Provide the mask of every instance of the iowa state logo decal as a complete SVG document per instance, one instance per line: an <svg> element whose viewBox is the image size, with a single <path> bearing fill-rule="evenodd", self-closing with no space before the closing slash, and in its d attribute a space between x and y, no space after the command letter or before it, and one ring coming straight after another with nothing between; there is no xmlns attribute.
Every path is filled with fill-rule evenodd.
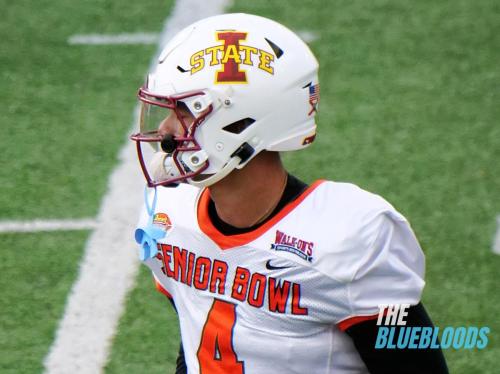
<svg viewBox="0 0 500 374"><path fill-rule="evenodd" d="M272 75L274 74L274 69L273 64L275 60L275 56L271 53L249 45L242 44L247 38L247 32L231 31L218 31L215 38L220 44L208 47L192 54L190 58L190 71L191 75L195 74L209 66L220 66L215 75L215 84L232 84L237 83L244 84L248 83L246 72L242 67L246 65L256 67L262 71Z"/></svg>

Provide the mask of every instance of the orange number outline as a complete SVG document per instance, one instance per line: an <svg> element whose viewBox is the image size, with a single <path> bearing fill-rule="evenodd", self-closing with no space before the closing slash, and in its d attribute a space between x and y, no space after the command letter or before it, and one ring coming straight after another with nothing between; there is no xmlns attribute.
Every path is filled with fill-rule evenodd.
<svg viewBox="0 0 500 374"><path fill-rule="evenodd" d="M229 302L215 298L202 331L199 347L197 353L201 374L215 374L219 373L244 374L244 361L239 361L233 346L233 332L237 317L236 312L237 305Z"/></svg>

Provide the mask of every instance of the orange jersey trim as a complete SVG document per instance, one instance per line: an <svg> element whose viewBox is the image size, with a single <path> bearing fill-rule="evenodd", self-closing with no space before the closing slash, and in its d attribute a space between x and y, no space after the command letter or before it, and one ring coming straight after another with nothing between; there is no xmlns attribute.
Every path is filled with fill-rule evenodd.
<svg viewBox="0 0 500 374"><path fill-rule="evenodd" d="M378 313L374 315L364 316L357 316L348 318L344 320L337 324L338 328L342 331L344 331L353 326L359 323L370 320L377 319L379 315ZM388 309L386 308L383 313L383 317L387 315Z"/></svg>
<svg viewBox="0 0 500 374"><path fill-rule="evenodd" d="M166 290L165 289L155 278L154 280L156 289L161 293L170 299L173 299L172 295Z"/></svg>
<svg viewBox="0 0 500 374"><path fill-rule="evenodd" d="M197 211L198 223L202 232L212 239L222 250L226 250L232 248L244 245L256 239L265 233L273 226L287 215L294 209L321 184L325 181L323 180L318 180L310 186L297 198L288 204L277 214L263 225L252 231L245 233L227 236L220 232L213 224L208 213L208 207L210 200L210 193L208 189L204 189L202 192L198 202Z"/></svg>
<svg viewBox="0 0 500 374"><path fill-rule="evenodd" d="M338 323L337 326L341 331L344 331L353 326L359 323L370 320L376 319L378 318L378 314L374 314L376 315L365 316L361 316L351 317Z"/></svg>

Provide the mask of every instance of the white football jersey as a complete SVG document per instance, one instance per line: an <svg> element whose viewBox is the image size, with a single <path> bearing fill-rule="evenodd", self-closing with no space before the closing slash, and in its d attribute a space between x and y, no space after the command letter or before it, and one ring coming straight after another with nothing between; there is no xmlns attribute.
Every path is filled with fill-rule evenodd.
<svg viewBox="0 0 500 374"><path fill-rule="evenodd" d="M356 322L377 317L379 304L418 304L424 285L424 256L412 230L404 217L382 198L350 184L324 181L318 181L258 229L248 233L225 236L214 227L208 216L209 191L182 184L175 188L158 188L158 198L153 222L166 231L166 236L158 242L158 254L144 263L152 269L158 288L174 300L178 313L188 373L239 373L254 374L328 373L343 374L368 372L345 329ZM140 225L147 224L149 217L145 212Z"/></svg>

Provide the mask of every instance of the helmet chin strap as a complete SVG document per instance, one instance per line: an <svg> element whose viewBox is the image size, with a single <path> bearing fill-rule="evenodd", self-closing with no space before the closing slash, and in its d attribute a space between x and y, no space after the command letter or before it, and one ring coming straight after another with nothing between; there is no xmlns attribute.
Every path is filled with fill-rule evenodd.
<svg viewBox="0 0 500 374"><path fill-rule="evenodd" d="M155 180L161 180L171 178L180 175L171 158L168 154L160 151L155 153L150 164L152 171L152 175ZM195 181L191 178L187 180L188 183L199 188L207 187L219 181L225 177L241 163L241 158L238 156L233 156L230 160L220 171L205 179L199 181Z"/></svg>
<svg viewBox="0 0 500 374"><path fill-rule="evenodd" d="M192 185L200 188L209 186L219 181L228 175L232 171L241 163L241 159L237 156L231 158L229 162L217 173L213 174L211 177L204 179L200 181L195 181L191 178L187 181Z"/></svg>
<svg viewBox="0 0 500 374"><path fill-rule="evenodd" d="M177 170L173 161L170 155L161 151L154 154L150 162L151 175L154 180L163 180L175 177L180 175Z"/></svg>

